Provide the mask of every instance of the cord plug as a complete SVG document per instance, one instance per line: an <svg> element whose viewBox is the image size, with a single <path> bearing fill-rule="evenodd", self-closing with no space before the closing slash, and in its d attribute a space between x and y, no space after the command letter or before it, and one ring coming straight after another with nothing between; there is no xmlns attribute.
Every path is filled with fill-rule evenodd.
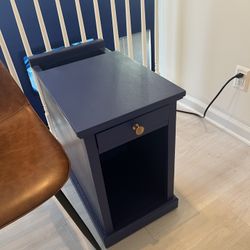
<svg viewBox="0 0 250 250"><path fill-rule="evenodd" d="M239 79L244 77L245 75L243 73L239 73L234 77Z"/></svg>
<svg viewBox="0 0 250 250"><path fill-rule="evenodd" d="M213 99L206 108L202 116L196 113L180 110L177 110L177 112L179 112L193 115L197 116L201 118L205 118L208 110L224 89L231 81L237 78L237 79L241 79L241 78L245 77L245 74L238 72L240 73L238 73L229 79L228 80L223 86Z"/></svg>

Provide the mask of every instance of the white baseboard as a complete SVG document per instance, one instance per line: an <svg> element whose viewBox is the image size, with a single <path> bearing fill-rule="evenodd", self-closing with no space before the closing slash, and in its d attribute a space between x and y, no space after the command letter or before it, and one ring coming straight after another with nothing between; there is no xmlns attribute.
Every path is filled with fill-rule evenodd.
<svg viewBox="0 0 250 250"><path fill-rule="evenodd" d="M250 146L250 128L249 126L238 121L234 119L228 115L222 112L217 109L211 107L207 113L206 118L207 120L228 133L235 137L239 139L243 142ZM185 96L183 99L178 102L178 105L182 106L183 108L187 108L192 110L200 114L203 114L207 105L204 103L190 96Z"/></svg>

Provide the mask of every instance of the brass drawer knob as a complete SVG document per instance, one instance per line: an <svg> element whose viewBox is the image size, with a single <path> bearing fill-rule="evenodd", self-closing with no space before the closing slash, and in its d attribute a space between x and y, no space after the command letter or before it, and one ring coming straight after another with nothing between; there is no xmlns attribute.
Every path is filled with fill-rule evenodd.
<svg viewBox="0 0 250 250"><path fill-rule="evenodd" d="M133 125L132 129L134 130L137 136L139 136L143 134L145 129L143 128L145 127L141 126L137 123L134 125Z"/></svg>

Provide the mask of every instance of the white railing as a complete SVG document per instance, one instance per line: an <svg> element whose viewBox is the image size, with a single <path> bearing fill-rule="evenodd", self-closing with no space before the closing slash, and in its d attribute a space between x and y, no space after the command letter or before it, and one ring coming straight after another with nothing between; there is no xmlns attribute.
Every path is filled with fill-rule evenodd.
<svg viewBox="0 0 250 250"><path fill-rule="evenodd" d="M15 0L10 0L11 5L17 25L25 52L28 57L32 55L32 51L23 25ZM141 20L141 36L142 58L142 64L147 68L147 46L146 23L145 0L140 0L141 12L140 10ZM43 15L40 7L39 0L33 0L36 13L45 48L47 52L52 49L45 24ZM130 0L125 0L125 5L126 29L127 34L128 56L132 59L134 58L133 43L131 24ZM158 11L158 0L154 0L155 7L154 20L154 31L155 52L154 50L155 58L154 57L155 64L155 72L159 74L159 34ZM0 31L0 48L2 49L5 60L11 74L21 89L21 85L15 68L1 30ZM115 0L110 0L112 21L113 37L115 50L120 51L120 44ZM64 19L63 11L61 5L60 0L55 0L56 8L60 25L64 46L66 47L70 46L70 43ZM81 0L75 0L75 7L78 20L80 33L82 42L86 42L87 39L81 7ZM97 38L103 39L103 35L98 0L93 0L94 12L97 34ZM38 90L48 123L49 123L49 115L47 111L46 104L38 82L36 80Z"/></svg>
<svg viewBox="0 0 250 250"><path fill-rule="evenodd" d="M93 0L94 8L95 18L96 22L96 26L98 39L103 39L103 35L101 22L100 17L99 7L98 0Z"/></svg>
<svg viewBox="0 0 250 250"><path fill-rule="evenodd" d="M16 4L15 0L10 0L10 1L12 8L16 21L21 38L25 51L27 56L32 56L32 52L27 38L26 34L21 18L17 7Z"/></svg>
<svg viewBox="0 0 250 250"><path fill-rule="evenodd" d="M11 57L5 41L1 31L0 29L0 50L1 48L7 65L10 72L12 76L17 83L22 90L22 87L18 76L15 68Z"/></svg>
<svg viewBox="0 0 250 250"><path fill-rule="evenodd" d="M47 52L50 51L51 51L51 46L48 36L44 21L42 13L40 8L39 1L40 0L36 0L32 1L34 2L35 9L39 24L41 32L45 47Z"/></svg>
<svg viewBox="0 0 250 250"><path fill-rule="evenodd" d="M120 47L119 34L117 22L117 18L116 9L115 0L110 0L111 7L112 21L113 32L114 40L114 44L115 50L120 51Z"/></svg>
<svg viewBox="0 0 250 250"><path fill-rule="evenodd" d="M155 11L154 16L154 43L155 61L154 59L155 65L155 71L158 75L160 73L159 68L159 4L158 0L154 0L154 7Z"/></svg>
<svg viewBox="0 0 250 250"><path fill-rule="evenodd" d="M55 0L56 6L57 11L60 25L63 38L64 44L65 47L69 47L70 45L70 44L67 32L65 23L63 14L61 6L60 0Z"/></svg>
<svg viewBox="0 0 250 250"><path fill-rule="evenodd" d="M130 0L125 0L125 4L126 18L126 22L127 36L128 52L128 56L132 59L134 58L133 45L132 36L131 21L130 4Z"/></svg>
<svg viewBox="0 0 250 250"><path fill-rule="evenodd" d="M80 0L75 0L76 9L78 20L80 32L81 38L83 43L87 41L86 33L83 19L81 7Z"/></svg>
<svg viewBox="0 0 250 250"><path fill-rule="evenodd" d="M141 0L141 32L142 38L141 36L142 46L142 64L145 66L147 66L147 45L146 28L146 18L145 13L146 15L145 10L145 0Z"/></svg>

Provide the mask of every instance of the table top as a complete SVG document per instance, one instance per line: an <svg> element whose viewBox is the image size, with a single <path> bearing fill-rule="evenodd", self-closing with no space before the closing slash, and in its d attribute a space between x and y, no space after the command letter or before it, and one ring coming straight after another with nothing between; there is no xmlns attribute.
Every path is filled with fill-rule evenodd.
<svg viewBox="0 0 250 250"><path fill-rule="evenodd" d="M185 91L177 86L136 62L117 52L109 52L104 54L46 70L37 72L37 75L65 116L78 136L83 137L89 133L97 132L125 121L132 118L161 107L180 99L185 95Z"/></svg>

